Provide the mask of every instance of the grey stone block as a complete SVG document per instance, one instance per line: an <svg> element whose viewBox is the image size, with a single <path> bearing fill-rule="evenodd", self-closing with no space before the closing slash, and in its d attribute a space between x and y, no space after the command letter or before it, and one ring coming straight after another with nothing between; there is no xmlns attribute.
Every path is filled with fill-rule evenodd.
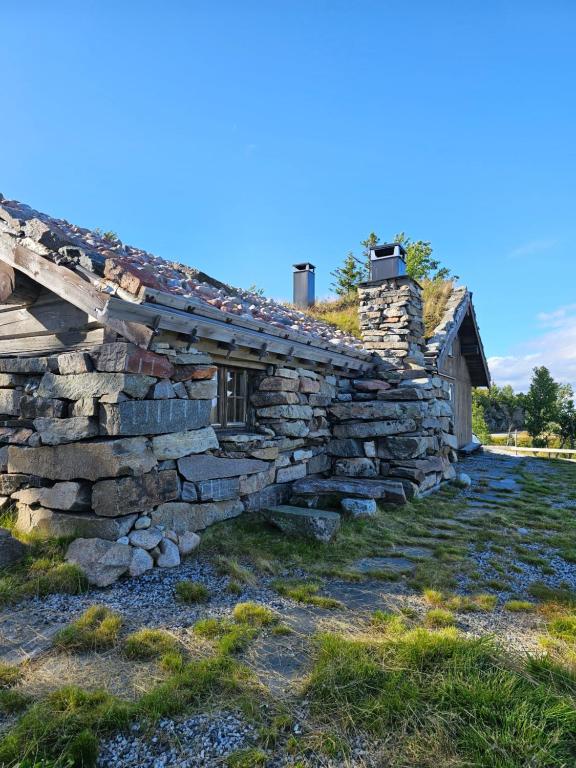
<svg viewBox="0 0 576 768"><path fill-rule="evenodd" d="M161 472L154 472L136 477L128 477L98 481L94 484L92 492L92 508L97 515L109 517L119 516L144 511L153 506L178 498L180 493L180 487L177 472L172 470Z"/></svg>
<svg viewBox="0 0 576 768"><path fill-rule="evenodd" d="M178 469L187 481L196 481L240 476L268 470L269 463L254 459L236 459L222 458L205 455L200 455L192 457L187 457L178 460Z"/></svg>
<svg viewBox="0 0 576 768"><path fill-rule="evenodd" d="M131 401L115 404L100 405L100 425L102 434L113 435L156 435L182 431L199 429L208 425L211 411L211 402L207 400L188 400L174 399L170 400L153 400Z"/></svg>

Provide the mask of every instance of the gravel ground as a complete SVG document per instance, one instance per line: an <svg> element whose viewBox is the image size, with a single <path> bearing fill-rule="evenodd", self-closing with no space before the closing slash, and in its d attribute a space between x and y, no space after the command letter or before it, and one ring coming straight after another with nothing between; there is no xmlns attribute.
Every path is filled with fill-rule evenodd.
<svg viewBox="0 0 576 768"><path fill-rule="evenodd" d="M270 577L261 577L257 586L244 586L240 596L227 592L229 577L218 574L205 554L173 570L154 569L138 579L121 581L111 587L77 596L55 595L25 601L0 613L0 659L14 661L48 649L51 635L96 601L122 613L127 631L141 626L165 628L184 639L190 637L189 630L200 617L228 614L237 602L251 600L276 610L297 632L282 639L283 646L266 647L265 640L258 640L246 659L264 683L271 683L271 675L286 665L288 688L302 672L308 656L307 640L322 621L333 620L355 625L377 607L393 610L411 606L421 620L430 608L421 595L411 591L404 582L343 582L333 578L326 585L326 594L342 600L346 607L343 611L328 612L305 606L297 606L270 589ZM252 746L258 741L255 729L237 714L224 711L173 720L162 719L151 734L135 724L130 732L102 741L98 768L192 768L196 766L225 766L230 753ZM543 573L540 567L522 562L512 546L495 553L488 544L480 551L471 543L467 556L482 580L502 580L502 574L492 566L494 561L519 569L505 568L509 586L503 591L489 590L499 598L499 605L493 612L457 613L458 628L472 636L493 634L515 653L538 652L538 636L542 630L542 619L536 614L507 612L501 605L511 597L525 597L528 586L538 580L552 587L567 584L576 589L576 564L566 562L552 549L541 544L524 544L525 548L546 559L554 574ZM469 502L459 519L463 526L474 512L491 515L491 501L501 499L501 488L507 488L512 495L521 491L516 470L520 464L529 468L536 461L540 476L553 475L553 468L541 461L489 454L468 457L459 467L475 480L472 489L466 492ZM358 741L352 745L351 756L342 760L314 754L306 756L306 765L320 768L379 768L386 763L376 756L379 745ZM212 597L208 604L186 605L175 600L175 584L186 578L206 585ZM267 768L286 768L299 759L276 750L268 756ZM474 592L474 584L463 575L457 592ZM519 533L529 541L529 529L517 529ZM293 669L283 655L293 654ZM445 523L458 527L459 518ZM296 732L306 726L296 723ZM494 507L494 515L502 512Z"/></svg>
<svg viewBox="0 0 576 768"><path fill-rule="evenodd" d="M237 715L228 712L217 712L209 715L201 714L179 721L164 719L158 722L154 735L142 732L138 724L133 725L128 735L119 734L108 740L101 742L99 759L97 765L101 768L199 768L221 764L222 760L235 751L248 746L253 742L255 732L253 728L240 720Z"/></svg>

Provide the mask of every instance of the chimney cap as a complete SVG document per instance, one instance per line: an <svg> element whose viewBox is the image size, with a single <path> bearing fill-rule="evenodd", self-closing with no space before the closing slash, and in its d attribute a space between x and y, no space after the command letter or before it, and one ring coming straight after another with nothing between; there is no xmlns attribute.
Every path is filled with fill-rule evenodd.
<svg viewBox="0 0 576 768"><path fill-rule="evenodd" d="M301 262L303 263L298 263L293 265L293 268L297 271L314 271L316 267L312 263L308 262Z"/></svg>
<svg viewBox="0 0 576 768"><path fill-rule="evenodd" d="M392 242L394 243L387 243L375 245L370 248L370 253L371 259L376 259L394 256L399 256L405 260L406 255L406 251L403 245L400 243Z"/></svg>

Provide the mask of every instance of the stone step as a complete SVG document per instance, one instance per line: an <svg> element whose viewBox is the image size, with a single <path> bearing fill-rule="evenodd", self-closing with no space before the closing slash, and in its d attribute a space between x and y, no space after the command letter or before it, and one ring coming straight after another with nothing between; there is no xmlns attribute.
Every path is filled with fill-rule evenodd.
<svg viewBox="0 0 576 768"><path fill-rule="evenodd" d="M352 478L338 477L325 478L309 476L295 482L292 487L293 494L297 496L336 495L347 497L353 497L377 499L392 503L406 504L405 490L401 482L383 479Z"/></svg>
<svg viewBox="0 0 576 768"><path fill-rule="evenodd" d="M340 516L337 512L284 505L265 508L262 513L265 519L288 535L315 539L322 542L327 543L331 541L339 529L341 520Z"/></svg>

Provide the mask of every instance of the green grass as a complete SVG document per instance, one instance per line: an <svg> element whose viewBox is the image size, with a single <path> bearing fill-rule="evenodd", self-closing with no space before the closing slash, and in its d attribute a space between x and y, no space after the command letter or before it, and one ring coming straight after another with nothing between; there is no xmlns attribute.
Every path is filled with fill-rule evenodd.
<svg viewBox="0 0 576 768"><path fill-rule="evenodd" d="M435 628L452 627L455 623L455 618L452 612L441 608L436 608L428 611L425 617L425 622L427 626Z"/></svg>
<svg viewBox="0 0 576 768"><path fill-rule="evenodd" d="M506 602L503 606L505 610L512 612L534 612L536 609L536 605L528 601L515 599L513 599Z"/></svg>
<svg viewBox="0 0 576 768"><path fill-rule="evenodd" d="M0 689L10 687L17 684L20 680L22 676L22 671L19 666L0 662Z"/></svg>
<svg viewBox="0 0 576 768"><path fill-rule="evenodd" d="M257 748L249 748L239 750L229 755L226 761L227 768L257 768L266 766L267 757L266 753Z"/></svg>
<svg viewBox="0 0 576 768"><path fill-rule="evenodd" d="M239 563L236 559L230 557L220 556L215 559L215 565L218 573L229 576L233 580L241 584L245 584L249 586L255 586L257 582L255 574L246 567Z"/></svg>
<svg viewBox="0 0 576 768"><path fill-rule="evenodd" d="M181 602L192 603L207 602L210 597L209 591L203 584L189 580L184 580L177 583L175 587L175 592L177 597Z"/></svg>
<svg viewBox="0 0 576 768"><path fill-rule="evenodd" d="M279 623L279 619L278 615L268 608L264 606L251 602L245 602L236 604L233 610L233 617L235 621L241 624L246 624L253 627L262 627Z"/></svg>
<svg viewBox="0 0 576 768"><path fill-rule="evenodd" d="M535 582L528 587L528 593L533 597L544 602L558 603L563 605L576 606L576 594L570 589L562 587L552 588L540 582Z"/></svg>
<svg viewBox="0 0 576 768"><path fill-rule="evenodd" d="M167 631L159 629L154 629L144 628L128 635L124 640L122 649L125 656L130 659L137 660L142 660L157 659L169 653L178 652L180 644L176 637Z"/></svg>
<svg viewBox="0 0 576 768"><path fill-rule="evenodd" d="M28 536L25 540L28 545L28 554L22 562L9 568L0 569L0 606L12 604L29 597L42 597L53 593L80 594L88 590L88 582L79 567L73 564L64 562L64 554L71 539L43 539ZM2 526L11 528L14 521L14 515L4 515Z"/></svg>
<svg viewBox="0 0 576 768"><path fill-rule="evenodd" d="M316 582L292 581L288 580L277 580L272 583L272 587L281 595L297 602L327 609L336 609L344 607L342 602L336 599L323 596L317 594L320 589L320 585Z"/></svg>
<svg viewBox="0 0 576 768"><path fill-rule="evenodd" d="M407 628L406 617L396 614L378 609L373 612L371 619L371 625L377 630L383 630L387 633L397 632L396 633L404 632Z"/></svg>
<svg viewBox="0 0 576 768"><path fill-rule="evenodd" d="M92 605L75 621L54 635L53 644L57 649L77 652L82 651L91 651L110 647L116 644L122 624L122 619L120 615L104 606L100 605Z"/></svg>
<svg viewBox="0 0 576 768"><path fill-rule="evenodd" d="M315 662L305 688L313 716L321 723L338 724L344 732L364 731L381 738L394 734L396 765L432 765L424 760L433 756L437 765L476 765L491 768L511 768L529 765L566 766L573 764L576 753L576 710L572 699L555 692L531 678L535 670L523 669L503 655L490 639L467 639L453 629L431 631L420 628L400 633L394 633L379 639L356 640L329 633L318 636Z"/></svg>
<svg viewBox="0 0 576 768"><path fill-rule="evenodd" d="M551 620L547 625L547 630L551 636L562 640L568 643L576 643L576 615L568 615L564 616L560 616Z"/></svg>
<svg viewBox="0 0 576 768"><path fill-rule="evenodd" d="M65 687L49 695L42 701L32 705L13 728L0 741L0 766L48 766L52 768L93 768L96 763L99 737L128 726L132 713L129 705L102 691L88 693L75 687Z"/></svg>
<svg viewBox="0 0 576 768"><path fill-rule="evenodd" d="M29 696L19 690L9 689L0 689L0 712L9 715L16 714L26 709L30 704L32 700Z"/></svg>

